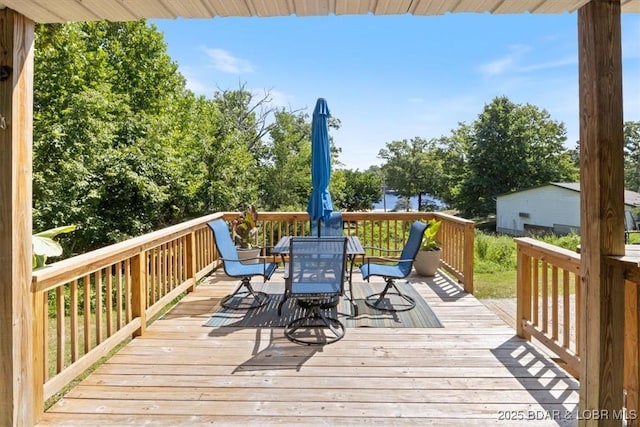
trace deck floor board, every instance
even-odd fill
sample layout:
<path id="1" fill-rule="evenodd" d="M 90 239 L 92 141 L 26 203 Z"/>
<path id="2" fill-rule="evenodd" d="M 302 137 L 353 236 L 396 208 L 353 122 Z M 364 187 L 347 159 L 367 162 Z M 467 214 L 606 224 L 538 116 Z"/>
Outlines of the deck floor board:
<path id="1" fill-rule="evenodd" d="M 411 281 L 442 322 L 444 328 L 348 328 L 344 340 L 322 347 L 296 345 L 286 339 L 281 328 L 213 328 L 202 326 L 216 309 L 221 298 L 236 285 L 221 273 L 215 273 L 169 312 L 149 326 L 145 335 L 135 339 L 71 390 L 46 412 L 39 425 L 95 426 L 138 425 L 161 426 L 202 425 L 263 425 L 406 426 L 493 425 L 576 426 L 579 383 L 540 348 L 516 336 L 514 330 L 492 311 L 443 274 L 431 279 L 412 277 Z"/>

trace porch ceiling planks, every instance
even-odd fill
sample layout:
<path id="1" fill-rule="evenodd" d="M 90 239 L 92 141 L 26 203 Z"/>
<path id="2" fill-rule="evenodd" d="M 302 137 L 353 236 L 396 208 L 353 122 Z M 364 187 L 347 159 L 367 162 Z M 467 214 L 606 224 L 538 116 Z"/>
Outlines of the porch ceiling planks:
<path id="1" fill-rule="evenodd" d="M 368 14 L 383 15 L 394 15 L 411 14 L 420 16 L 441 15 L 448 13 L 494 13 L 498 14 L 531 13 L 553 14 L 573 12 L 586 4 L 588 0 L 351 0 L 347 1 L 339 0 L 0 0 L 0 7 L 4 5 L 28 17 L 36 22 L 47 23 L 100 20 L 127 21 L 145 18 L 152 19 L 232 17 L 242 17 L 257 16 L 261 17 L 284 16 L 364 15 Z M 640 0 L 622 0 L 622 12 L 640 12 Z"/>
<path id="2" fill-rule="evenodd" d="M 135 425 L 145 423 L 172 426 L 208 423 L 314 425 L 443 425 L 457 422 L 466 426 L 513 425 L 513 421 L 504 419 L 521 413 L 541 417 L 556 409 L 559 416 L 570 418 L 578 403 L 578 382 L 533 345 L 515 336 L 514 331 L 482 304 L 445 276 L 427 280 L 416 276 L 410 279 L 444 324 L 445 328 L 349 328 L 343 341 L 322 347 L 304 346 L 291 343 L 283 335 L 281 328 L 209 328 L 203 326 L 221 298 L 236 285 L 222 274 L 214 274 L 162 318 L 151 325 L 144 336 L 135 339 L 73 389 L 44 415 L 40 425 Z M 575 419 L 562 419 L 560 425 L 577 425 Z M 532 421 L 526 425 L 549 425 L 549 420 Z M 271 280 L 282 280 L 279 274 Z"/>

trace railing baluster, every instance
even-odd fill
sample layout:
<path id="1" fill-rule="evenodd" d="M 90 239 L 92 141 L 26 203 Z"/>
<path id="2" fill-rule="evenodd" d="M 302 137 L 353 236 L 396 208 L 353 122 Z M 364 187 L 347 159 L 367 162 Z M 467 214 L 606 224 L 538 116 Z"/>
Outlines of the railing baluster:
<path id="1" fill-rule="evenodd" d="M 581 320 L 581 303 L 580 305 L 581 297 L 581 278 L 576 275 L 574 284 L 575 290 L 575 318 L 574 322 L 576 326 L 575 328 L 576 332 L 575 339 L 576 345 L 574 351 L 579 354 L 581 347 L 581 335 L 580 333 L 582 325 Z"/>
<path id="2" fill-rule="evenodd" d="M 559 315 L 558 306 L 558 268 L 554 265 L 552 268 L 552 299 L 551 303 L 552 307 L 552 319 L 551 323 L 552 327 L 552 338 L 557 341 L 558 337 L 558 313 Z"/>
<path id="3" fill-rule="evenodd" d="M 95 274 L 95 290 L 96 288 L 95 297 L 95 318 L 96 340 L 96 346 L 102 342 L 102 275 L 102 270 L 98 270 Z"/>
<path id="4" fill-rule="evenodd" d="M 542 330 L 544 333 L 548 332 L 548 308 L 549 304 L 548 297 L 548 266 L 546 261 L 542 261 Z"/>
<path id="5" fill-rule="evenodd" d="M 533 308 L 533 324 L 539 327 L 540 325 L 539 315 L 540 311 L 539 303 L 540 297 L 539 283 L 540 279 L 539 275 L 540 271 L 540 261 L 538 258 L 534 258 L 533 271 L 533 287 L 532 294 L 533 302 L 532 300 Z"/>
<path id="6" fill-rule="evenodd" d="M 124 305 L 128 306 L 128 300 L 123 303 L 123 285 L 124 287 L 123 276 L 125 281 L 128 267 L 128 259 L 123 262 L 116 264 L 115 275 L 115 320 L 116 330 L 121 330 L 123 323 L 123 317 L 126 318 L 127 323 L 131 320 L 126 315 L 126 307 L 122 306 Z M 129 295 L 126 292 L 125 290 L 125 295 Z"/>
<path id="7" fill-rule="evenodd" d="M 113 302 L 113 285 L 114 273 L 115 265 L 110 265 L 105 271 L 105 288 L 106 300 L 105 305 L 106 313 L 106 331 L 107 337 L 111 336 L 113 332 L 113 309 L 114 311 Z"/>
<path id="8" fill-rule="evenodd" d="M 84 354 L 88 353 L 91 347 L 91 303 L 90 280 L 90 275 L 85 275 L 82 280 L 83 280 L 83 301 L 84 339 Z"/>
<path id="9" fill-rule="evenodd" d="M 57 333 L 56 342 L 57 347 L 56 356 L 56 373 L 60 373 L 64 369 L 65 363 L 65 342 L 66 338 L 65 331 L 65 315 L 64 292 L 64 287 L 58 287 L 55 292 L 56 304 L 56 329 Z"/>
<path id="10" fill-rule="evenodd" d="M 566 348 L 570 348 L 571 336 L 570 338 L 571 322 L 571 317 L 570 315 L 571 311 L 570 288 L 570 277 L 569 272 L 565 269 L 563 272 L 563 346 Z"/>
<path id="11" fill-rule="evenodd" d="M 49 323 L 48 308 L 49 292 L 45 290 L 42 294 L 41 298 L 37 298 L 37 302 L 40 304 L 40 308 L 46 311 L 47 315 L 43 317 L 41 325 L 43 330 L 41 335 L 43 340 L 42 344 L 44 350 L 42 355 L 43 365 L 43 371 L 44 369 L 43 377 L 45 381 L 50 377 L 49 366 L 49 350 L 50 346 L 49 341 Z"/>
<path id="12" fill-rule="evenodd" d="M 131 272 L 132 270 L 131 263 L 128 257 L 124 262 L 124 272 L 125 276 L 124 279 L 124 291 L 126 315 L 126 321 L 127 323 L 131 322 L 133 318 L 132 295 L 132 276 Z M 119 285 L 117 297 L 118 301 L 118 306 L 122 308 L 122 286 Z M 119 319 L 118 320 L 119 325 L 118 328 L 122 328 L 122 315 L 119 309 L 118 315 Z"/>
<path id="13" fill-rule="evenodd" d="M 72 280 L 70 284 L 70 343 L 71 363 L 78 361 L 79 349 L 79 336 L 78 313 L 78 284 L 77 280 Z"/>

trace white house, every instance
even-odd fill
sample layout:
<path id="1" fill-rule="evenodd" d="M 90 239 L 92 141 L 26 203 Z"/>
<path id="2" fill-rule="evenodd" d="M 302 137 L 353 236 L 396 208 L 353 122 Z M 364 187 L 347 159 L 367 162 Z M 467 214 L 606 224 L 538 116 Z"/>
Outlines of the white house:
<path id="1" fill-rule="evenodd" d="M 552 183 L 545 185 L 497 196 L 497 205 L 496 232 L 519 236 L 525 235 L 529 232 L 552 232 L 556 234 L 566 234 L 573 230 L 579 233 L 580 223 L 580 188 L 579 183 Z M 625 190 L 624 196 L 626 216 L 630 216 L 630 209 L 640 205 L 640 193 Z M 632 228 L 628 224 L 627 229 Z"/>

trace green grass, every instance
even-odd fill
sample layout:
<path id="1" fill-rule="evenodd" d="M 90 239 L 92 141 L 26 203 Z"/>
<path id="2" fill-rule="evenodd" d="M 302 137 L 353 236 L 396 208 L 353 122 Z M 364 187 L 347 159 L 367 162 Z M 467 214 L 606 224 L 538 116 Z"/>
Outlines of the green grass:
<path id="1" fill-rule="evenodd" d="M 474 270 L 474 296 L 480 299 L 487 298 L 516 298 L 516 279 L 517 275 L 516 252 L 516 245 L 512 237 L 503 235 L 495 235 L 476 230 L 475 239 Z M 565 236 L 547 236 L 538 238 L 548 243 L 574 251 L 579 243 L 579 236 L 575 234 L 570 234 Z M 640 243 L 640 232 L 636 237 Z M 562 286 L 558 292 L 562 294 Z"/>
<path id="2" fill-rule="evenodd" d="M 508 270 L 506 271 L 502 271 L 474 273 L 474 296 L 479 299 L 490 298 L 515 298 L 516 294 L 516 270 Z"/>

